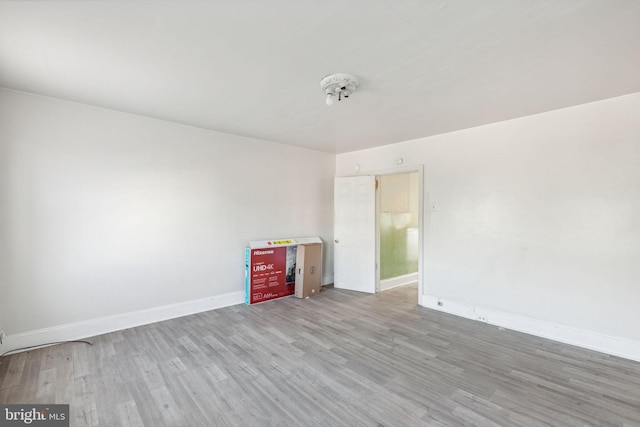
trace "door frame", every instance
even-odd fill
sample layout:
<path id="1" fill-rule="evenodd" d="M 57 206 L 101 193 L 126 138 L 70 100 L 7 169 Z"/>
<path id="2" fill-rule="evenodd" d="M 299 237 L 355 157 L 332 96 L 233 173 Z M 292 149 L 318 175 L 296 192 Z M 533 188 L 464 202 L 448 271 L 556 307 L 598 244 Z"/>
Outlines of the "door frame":
<path id="1" fill-rule="evenodd" d="M 375 176 L 377 181 L 378 176 L 418 172 L 418 222 L 419 226 L 418 235 L 418 257 L 418 305 L 422 305 L 424 286 L 424 205 L 425 201 L 424 192 L 424 165 L 415 165 L 399 166 L 391 168 L 363 171 L 359 173 L 351 174 L 341 174 L 335 176 L 360 176 L 364 175 Z M 376 294 L 379 290 L 380 284 L 380 199 L 378 189 L 376 189 L 376 201 L 374 205 L 376 226 L 376 259 L 375 284 Z"/>

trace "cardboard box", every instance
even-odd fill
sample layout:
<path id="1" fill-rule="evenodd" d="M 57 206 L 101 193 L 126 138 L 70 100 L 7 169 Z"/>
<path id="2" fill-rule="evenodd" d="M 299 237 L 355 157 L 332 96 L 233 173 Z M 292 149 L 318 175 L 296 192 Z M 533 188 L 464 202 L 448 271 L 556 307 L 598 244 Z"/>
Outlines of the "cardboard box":
<path id="1" fill-rule="evenodd" d="M 295 296 L 299 298 L 306 298 L 319 293 L 322 283 L 322 257 L 323 247 L 322 243 L 309 243 L 305 244 L 299 244 L 297 247 L 295 284 Z"/>
<path id="2" fill-rule="evenodd" d="M 253 304 L 288 296 L 294 295 L 298 244 L 315 243 L 321 244 L 322 240 L 318 237 L 306 237 L 304 238 L 292 238 L 257 241 L 250 241 L 249 246 L 245 251 L 245 304 Z"/>

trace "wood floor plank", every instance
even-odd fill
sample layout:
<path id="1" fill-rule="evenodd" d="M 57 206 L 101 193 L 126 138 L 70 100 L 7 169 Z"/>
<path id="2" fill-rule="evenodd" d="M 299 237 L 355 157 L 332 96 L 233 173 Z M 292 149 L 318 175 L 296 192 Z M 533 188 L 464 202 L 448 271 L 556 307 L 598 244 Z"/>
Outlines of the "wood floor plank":
<path id="1" fill-rule="evenodd" d="M 287 298 L 252 306 L 239 305 L 94 337 L 91 345 L 72 343 L 6 356 L 0 359 L 0 403 L 70 403 L 72 426 L 151 426 L 155 427 L 230 426 L 517 426 L 640 426 L 640 364 L 631 361 L 456 317 L 417 306 L 417 286 L 406 286 L 371 295 L 324 287 L 319 295 L 305 300 Z"/>
<path id="2" fill-rule="evenodd" d="M 29 355 L 25 352 L 3 358 L 3 375 L 2 380 L 0 383 L 0 389 L 6 389 L 13 388 L 20 385 L 22 382 L 22 378 L 24 373 L 26 361 Z"/>

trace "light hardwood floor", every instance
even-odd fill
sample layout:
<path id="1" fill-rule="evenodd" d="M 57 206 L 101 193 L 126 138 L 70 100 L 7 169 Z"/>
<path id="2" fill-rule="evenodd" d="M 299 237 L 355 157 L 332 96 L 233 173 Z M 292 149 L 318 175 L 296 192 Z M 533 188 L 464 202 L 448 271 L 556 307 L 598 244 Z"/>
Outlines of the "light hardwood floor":
<path id="1" fill-rule="evenodd" d="M 417 306 L 417 287 L 408 285 L 371 296 L 325 287 L 319 295 L 307 300 L 288 298 L 252 306 L 240 305 L 91 338 L 95 345 L 65 344 L 9 356 L 0 359 L 0 403 L 67 403 L 71 405 L 71 426 L 465 426 L 563 426 L 608 425 L 640 426 L 640 363 L 633 362 L 460 318 Z"/>

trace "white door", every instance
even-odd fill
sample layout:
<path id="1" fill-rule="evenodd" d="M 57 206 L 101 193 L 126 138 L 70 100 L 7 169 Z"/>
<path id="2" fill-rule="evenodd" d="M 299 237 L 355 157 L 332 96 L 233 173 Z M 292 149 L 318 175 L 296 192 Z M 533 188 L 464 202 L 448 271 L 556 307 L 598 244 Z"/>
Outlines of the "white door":
<path id="1" fill-rule="evenodd" d="M 375 213 L 376 187 L 375 176 L 359 176 L 355 177 L 336 177 L 334 188 L 334 286 L 338 288 L 371 293 L 375 293 L 376 261 L 376 230 Z"/>

